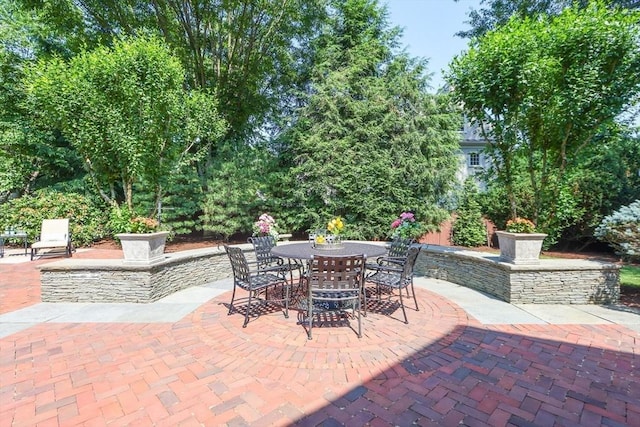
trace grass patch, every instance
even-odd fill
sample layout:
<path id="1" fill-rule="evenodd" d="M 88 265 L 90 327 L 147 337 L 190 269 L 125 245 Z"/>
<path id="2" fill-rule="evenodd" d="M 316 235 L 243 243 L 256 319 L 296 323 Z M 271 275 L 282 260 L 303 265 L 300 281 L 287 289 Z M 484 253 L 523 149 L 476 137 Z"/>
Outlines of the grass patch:
<path id="1" fill-rule="evenodd" d="M 640 266 L 625 265 L 621 267 L 620 272 L 620 284 L 623 286 L 627 286 L 640 288 Z"/>

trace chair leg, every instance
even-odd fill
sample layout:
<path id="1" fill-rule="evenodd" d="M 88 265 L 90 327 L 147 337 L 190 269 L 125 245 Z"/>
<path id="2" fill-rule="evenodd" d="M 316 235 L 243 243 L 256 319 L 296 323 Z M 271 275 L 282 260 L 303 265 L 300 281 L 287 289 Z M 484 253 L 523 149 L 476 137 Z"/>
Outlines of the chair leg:
<path id="1" fill-rule="evenodd" d="M 291 286 L 293 286 L 292 282 L 288 284 L 285 280 L 284 285 L 286 289 L 285 290 L 285 318 L 289 319 L 289 306 L 290 292 Z"/>
<path id="2" fill-rule="evenodd" d="M 367 314 L 367 304 L 366 291 L 366 287 L 364 283 L 361 290 L 362 294 L 362 304 L 364 305 L 363 312 L 364 310 L 364 315 L 366 318 Z"/>
<path id="3" fill-rule="evenodd" d="M 313 320 L 312 315 L 313 317 L 313 311 L 312 306 L 313 306 L 311 297 L 309 297 L 308 300 L 308 304 L 307 317 L 308 327 L 307 331 L 308 335 L 308 340 L 312 340 L 312 326 Z"/>
<path id="4" fill-rule="evenodd" d="M 419 309 L 415 292 L 413 281 L 411 281 L 411 293 L 413 294 L 414 304 L 415 302 L 416 311 L 419 311 Z"/>
<path id="5" fill-rule="evenodd" d="M 402 296 L 402 289 L 398 289 L 399 293 L 399 297 L 400 303 L 402 310 L 404 318 L 404 323 L 407 324 L 408 324 L 408 320 L 405 309 Z"/>
<path id="6" fill-rule="evenodd" d="M 245 313 L 245 320 L 243 326 L 245 329 L 249 321 L 249 316 L 251 308 L 251 303 L 253 291 L 250 290 L 249 293 L 248 302 L 247 307 Z"/>
<path id="7" fill-rule="evenodd" d="M 358 316 L 358 338 L 362 338 L 362 330 L 361 319 L 362 315 L 361 308 L 361 300 L 359 297 L 357 301 L 356 301 Z"/>
<path id="8" fill-rule="evenodd" d="M 231 302 L 230 305 L 228 315 L 231 315 L 233 311 L 234 307 L 233 302 L 234 304 L 236 290 L 236 286 L 234 285 Z"/>

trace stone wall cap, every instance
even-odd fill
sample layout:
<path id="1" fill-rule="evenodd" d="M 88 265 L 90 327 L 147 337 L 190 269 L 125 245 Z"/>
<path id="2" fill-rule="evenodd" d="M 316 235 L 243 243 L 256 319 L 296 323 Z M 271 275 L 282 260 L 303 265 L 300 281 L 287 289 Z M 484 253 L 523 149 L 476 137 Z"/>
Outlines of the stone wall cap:
<path id="1" fill-rule="evenodd" d="M 555 258 L 552 259 L 546 258 L 539 259 L 537 264 L 514 264 L 502 260 L 499 253 L 485 252 L 462 248 L 433 245 L 423 245 L 422 251 L 446 254 L 457 257 L 471 257 L 488 262 L 499 264 L 501 268 L 508 270 L 527 271 L 549 271 L 573 269 L 574 270 L 592 270 L 605 268 L 616 269 L 620 269 L 620 265 L 606 261 L 591 260 L 583 259 Z"/>

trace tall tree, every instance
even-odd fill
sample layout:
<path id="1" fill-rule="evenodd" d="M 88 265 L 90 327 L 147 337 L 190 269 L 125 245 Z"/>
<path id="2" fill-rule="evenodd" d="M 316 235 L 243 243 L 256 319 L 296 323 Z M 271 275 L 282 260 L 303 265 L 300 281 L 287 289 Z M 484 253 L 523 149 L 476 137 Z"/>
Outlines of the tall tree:
<path id="1" fill-rule="evenodd" d="M 228 124 L 228 140 L 258 135 L 277 114 L 295 76 L 295 69 L 304 59 L 306 46 L 324 12 L 324 0 L 103 0 L 85 0 L 81 2 L 66 0 L 52 2 L 44 0 L 16 0 L 27 9 L 45 11 L 39 18 L 63 33 L 69 49 L 74 48 L 81 42 L 90 47 L 112 43 L 114 39 L 126 35 L 142 35 L 150 33 L 162 37 L 172 48 L 181 61 L 188 74 L 187 84 L 192 88 L 206 89 L 217 96 L 221 114 Z"/>
<path id="2" fill-rule="evenodd" d="M 513 18 L 505 25 L 474 41 L 467 53 L 455 59 L 448 77 L 449 84 L 455 88 L 453 95 L 464 107 L 467 115 L 482 127 L 493 157 L 497 179 L 505 185 L 511 208 L 511 215 L 515 217 L 523 201 L 516 198 L 515 178 L 520 167 L 528 177 L 533 196 L 532 211 L 523 213 L 532 216 L 553 239 L 558 237 L 560 231 L 572 222 L 562 215 L 562 203 L 569 202 L 566 184 L 568 167 L 576 162 L 579 153 L 595 141 L 594 136 L 635 101 L 640 91 L 640 48 L 638 44 L 640 12 L 608 8 L 602 2 L 594 2 L 584 9 L 571 7 L 555 17 Z"/>
<path id="3" fill-rule="evenodd" d="M 472 29 L 465 31 L 459 31 L 456 35 L 465 38 L 479 37 L 496 28 L 507 23 L 512 16 L 522 17 L 533 17 L 539 15 L 557 15 L 565 9 L 574 5 L 578 7 L 583 8 L 588 5 L 590 0 L 481 0 L 479 5 L 486 6 L 469 12 L 469 19 L 468 23 Z M 620 7 L 634 9 L 640 8 L 640 0 L 608 0 L 611 7 Z"/>
<path id="4" fill-rule="evenodd" d="M 353 237 L 368 238 L 383 237 L 391 233 L 390 225 L 400 212 L 411 209 L 425 225 L 438 226 L 446 213 L 437 204 L 454 182 L 457 162 L 459 115 L 449 98 L 427 95 L 426 63 L 409 58 L 405 53 L 396 53 L 400 29 L 388 29 L 387 12 L 374 0 L 344 0 L 333 2 L 333 14 L 315 45 L 316 53 L 305 105 L 301 109 L 297 120 L 285 137 L 295 164 L 290 174 L 289 197 L 298 208 L 298 216 L 292 219 L 299 227 L 319 226 L 336 214 L 346 219 L 346 230 Z"/>
<path id="5" fill-rule="evenodd" d="M 61 130 L 64 137 L 72 143 L 85 160 L 85 165 L 105 201 L 115 205 L 123 201 L 132 209 L 134 183 L 141 182 L 153 189 L 158 202 L 162 196 L 163 186 L 184 164 L 193 159 L 225 130 L 223 123 L 217 116 L 214 98 L 204 93 L 195 91 L 187 92 L 184 88 L 184 71 L 180 63 L 163 43 L 156 39 L 139 38 L 117 42 L 113 48 L 102 48 L 81 54 L 68 61 L 57 59 L 39 62 L 27 76 L 28 105 L 34 118 Z"/>
<path id="6" fill-rule="evenodd" d="M 39 187 L 74 178 L 77 170 L 81 168 L 81 162 L 77 154 L 59 134 L 51 129 L 41 128 L 31 121 L 31 116 L 20 104 L 25 95 L 20 84 L 25 68 L 39 57 L 62 53 L 54 47 L 54 42 L 45 43 L 46 40 L 56 40 L 49 29 L 38 21 L 36 14 L 20 10 L 12 1 L 0 0 L 0 203 L 9 197 L 31 192 Z"/>

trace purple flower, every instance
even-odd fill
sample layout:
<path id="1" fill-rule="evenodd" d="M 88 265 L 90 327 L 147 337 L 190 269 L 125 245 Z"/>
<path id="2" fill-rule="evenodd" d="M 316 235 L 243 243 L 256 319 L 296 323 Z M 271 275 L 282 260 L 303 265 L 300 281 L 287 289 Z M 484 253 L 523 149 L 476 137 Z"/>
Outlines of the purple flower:
<path id="1" fill-rule="evenodd" d="M 409 212 L 403 212 L 402 214 L 401 212 L 400 218 L 403 220 L 408 220 L 412 222 L 415 221 L 415 218 L 413 213 Z"/>

